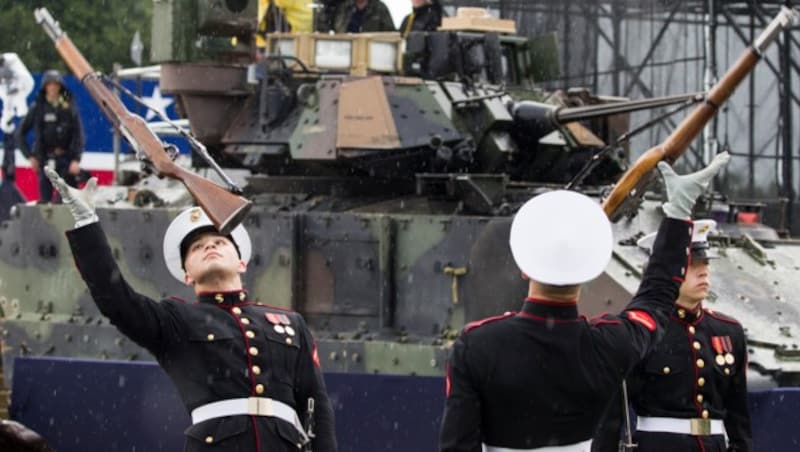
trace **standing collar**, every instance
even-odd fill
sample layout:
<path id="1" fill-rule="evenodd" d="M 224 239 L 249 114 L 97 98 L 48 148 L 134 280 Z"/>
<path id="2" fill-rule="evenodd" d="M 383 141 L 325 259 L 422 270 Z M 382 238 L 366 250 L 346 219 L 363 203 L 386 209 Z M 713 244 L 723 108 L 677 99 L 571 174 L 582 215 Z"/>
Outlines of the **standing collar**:
<path id="1" fill-rule="evenodd" d="M 206 292 L 199 293 L 197 297 L 199 303 L 205 303 L 222 306 L 228 306 L 244 303 L 248 298 L 247 292 L 243 290 L 234 290 L 232 291 Z"/>
<path id="2" fill-rule="evenodd" d="M 704 313 L 702 303 L 700 303 L 693 309 L 689 309 L 676 304 L 674 310 L 673 315 L 682 322 L 687 323 L 694 323 L 702 318 Z"/>
<path id="3" fill-rule="evenodd" d="M 576 301 L 566 302 L 553 301 L 527 297 L 523 306 L 521 312 L 536 317 L 549 318 L 561 320 L 572 320 L 578 318 L 578 310 Z"/>

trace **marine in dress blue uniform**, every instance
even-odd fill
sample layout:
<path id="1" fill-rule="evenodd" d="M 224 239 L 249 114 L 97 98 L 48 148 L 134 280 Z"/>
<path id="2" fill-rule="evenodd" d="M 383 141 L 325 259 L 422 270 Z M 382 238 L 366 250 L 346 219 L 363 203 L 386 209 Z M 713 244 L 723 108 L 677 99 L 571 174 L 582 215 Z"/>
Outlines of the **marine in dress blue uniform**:
<path id="1" fill-rule="evenodd" d="M 691 208 L 707 182 L 728 159 L 722 155 L 707 168 L 687 176 L 676 176 L 669 167 L 658 166 L 667 181 L 671 200 L 663 207 L 669 216 L 662 221 L 653 249 L 653 254 L 637 293 L 622 313 L 589 320 L 579 315 L 577 301 L 580 285 L 593 279 L 601 273 L 610 259 L 612 240 L 610 223 L 597 202 L 574 192 L 556 191 L 537 196 L 523 206 L 513 220 L 510 237 L 511 252 L 520 270 L 530 279 L 529 293 L 520 310 L 469 324 L 455 341 L 447 367 L 446 390 L 447 396 L 440 437 L 440 451 L 447 452 L 522 452 L 589 451 L 594 433 L 605 409 L 627 373 L 648 354 L 663 334 L 686 270 L 693 226 L 689 218 Z"/>
<path id="2" fill-rule="evenodd" d="M 94 185 L 94 179 L 83 192 L 69 187 L 48 167 L 47 173 L 76 217 L 76 228 L 66 232 L 78 268 L 101 312 L 124 334 L 151 352 L 175 384 L 194 424 L 186 430 L 186 451 L 243 451 L 274 452 L 312 450 L 316 452 L 336 450 L 333 413 L 325 388 L 314 341 L 303 319 L 298 313 L 254 302 L 242 288 L 239 273 L 244 272 L 251 252 L 250 240 L 243 227 L 239 226 L 227 237 L 219 235 L 201 209 L 191 208 L 178 215 L 165 233 L 164 254 L 168 269 L 176 278 L 194 286 L 197 300 L 183 300 L 172 297 L 157 302 L 138 293 L 128 285 L 116 264 L 89 198 Z"/>
<path id="3" fill-rule="evenodd" d="M 752 451 L 751 423 L 747 403 L 746 375 L 747 363 L 746 341 L 742 326 L 736 320 L 721 313 L 705 308 L 702 303 L 708 293 L 710 281 L 710 260 L 715 257 L 710 250 L 707 238 L 717 224 L 711 220 L 695 221 L 695 231 L 691 247 L 691 264 L 666 327 L 665 337 L 635 369 L 628 379 L 628 399 L 637 416 L 633 444 L 637 445 L 635 450 L 645 452 L 676 451 Z M 625 414 L 622 399 L 613 402 L 595 440 L 595 451 L 617 451 Z M 638 243 L 645 248 L 649 248 L 646 237 Z"/>

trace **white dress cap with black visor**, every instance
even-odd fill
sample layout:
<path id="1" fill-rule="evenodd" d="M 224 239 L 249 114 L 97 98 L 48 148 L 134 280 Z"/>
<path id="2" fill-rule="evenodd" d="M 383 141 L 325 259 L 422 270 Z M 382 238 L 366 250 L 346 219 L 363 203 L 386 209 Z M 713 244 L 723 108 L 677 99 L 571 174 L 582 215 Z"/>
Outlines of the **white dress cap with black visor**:
<path id="1" fill-rule="evenodd" d="M 166 265 L 171 275 L 179 281 L 184 282 L 185 274 L 183 263 L 188 246 L 192 239 L 200 233 L 217 231 L 208 217 L 200 207 L 192 207 L 180 213 L 170 224 L 165 234 L 163 244 L 163 252 Z M 240 258 L 247 264 L 251 256 L 252 248 L 250 236 L 240 223 L 227 237 L 234 243 Z"/>
<path id="2" fill-rule="evenodd" d="M 521 271 L 534 281 L 544 284 L 560 286 L 581 284 L 590 281 L 602 273 L 610 260 L 613 242 L 612 229 L 609 220 L 597 201 L 582 194 L 565 190 L 555 190 L 537 196 L 526 202 L 515 215 L 510 231 L 510 245 L 513 257 Z"/>

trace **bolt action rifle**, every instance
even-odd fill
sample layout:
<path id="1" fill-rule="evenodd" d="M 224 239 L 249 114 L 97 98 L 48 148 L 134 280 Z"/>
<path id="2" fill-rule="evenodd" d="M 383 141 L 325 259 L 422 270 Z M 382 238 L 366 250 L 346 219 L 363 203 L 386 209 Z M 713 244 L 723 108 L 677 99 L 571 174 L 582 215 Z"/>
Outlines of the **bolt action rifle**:
<path id="1" fill-rule="evenodd" d="M 34 13 L 37 23 L 41 24 L 54 43 L 58 52 L 111 122 L 121 133 L 135 150 L 138 158 L 142 159 L 159 175 L 181 181 L 207 215 L 217 229 L 223 234 L 227 234 L 243 220 L 253 203 L 239 195 L 241 190 L 233 184 L 211 158 L 205 155 L 210 164 L 231 187 L 226 189 L 206 179 L 175 164 L 168 154 L 169 149 L 148 126 L 144 119 L 130 112 L 113 92 L 104 84 L 100 75 L 96 73 L 84 57 L 52 17 L 46 8 L 38 8 Z"/>
<path id="2" fill-rule="evenodd" d="M 636 209 L 653 176 L 653 171 L 662 159 L 672 165 L 684 152 L 739 84 L 753 69 L 771 43 L 775 41 L 781 32 L 791 26 L 792 22 L 800 20 L 800 13 L 784 6 L 778 14 L 750 47 L 746 49 L 735 63 L 719 81 L 710 90 L 704 102 L 685 118 L 681 124 L 660 144 L 648 150 L 626 171 L 603 202 L 603 209 L 612 221 L 616 222 L 623 216 Z"/>

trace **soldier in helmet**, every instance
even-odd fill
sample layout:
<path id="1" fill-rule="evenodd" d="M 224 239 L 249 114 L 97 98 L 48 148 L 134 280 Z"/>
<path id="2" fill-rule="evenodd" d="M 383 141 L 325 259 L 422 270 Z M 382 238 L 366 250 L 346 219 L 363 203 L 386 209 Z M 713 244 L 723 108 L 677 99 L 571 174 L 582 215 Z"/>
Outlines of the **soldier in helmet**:
<path id="1" fill-rule="evenodd" d="M 746 374 L 747 362 L 746 342 L 742 326 L 733 318 L 703 307 L 703 302 L 709 294 L 711 270 L 710 260 L 716 257 L 710 250 L 707 235 L 717 227 L 713 220 L 697 220 L 691 246 L 691 261 L 666 327 L 664 338 L 632 372 L 626 383 L 627 398 L 637 415 L 635 432 L 631 436 L 637 450 L 644 452 L 675 451 L 752 451 L 751 425 L 747 402 Z M 628 411 L 621 399 L 611 404 L 595 440 L 595 450 L 599 452 L 617 451 L 620 439 L 621 426 Z M 649 250 L 653 238 L 651 234 L 638 241 L 639 246 Z"/>
<path id="2" fill-rule="evenodd" d="M 66 231 L 76 264 L 101 312 L 124 334 L 151 352 L 174 383 L 192 419 L 193 425 L 186 430 L 186 451 L 234 451 L 279 452 L 298 451 L 306 447 L 316 452 L 336 451 L 333 414 L 322 377 L 315 343 L 302 317 L 297 313 L 255 302 L 243 288 L 241 276 L 246 270 L 251 251 L 250 237 L 241 225 L 226 236 L 220 235 L 200 208 L 187 209 L 176 217 L 165 233 L 162 252 L 171 275 L 193 288 L 197 300 L 185 301 L 172 297 L 157 302 L 139 294 L 127 284 L 115 262 L 93 207 L 94 177 L 83 190 L 71 189 L 51 168 L 44 168 L 76 219 L 76 229 Z"/>
<path id="3" fill-rule="evenodd" d="M 447 397 L 439 445 L 443 452 L 589 451 L 595 430 L 609 401 L 627 373 L 651 350 L 663 333 L 688 265 L 687 254 L 692 232 L 690 213 L 695 201 L 709 181 L 729 157 L 722 153 L 706 169 L 686 176 L 665 178 L 670 194 L 664 209 L 668 216 L 662 222 L 655 241 L 652 258 L 633 300 L 620 315 L 608 315 L 589 321 L 579 316 L 577 303 L 582 285 L 602 273 L 610 258 L 612 246 L 611 224 L 598 204 L 584 195 L 566 191 L 553 191 L 533 198 L 522 207 L 513 220 L 510 237 L 512 256 L 529 281 L 529 294 L 520 311 L 478 321 L 468 324 L 455 342 L 447 367 L 446 389 Z M 659 165 L 663 173 L 671 168 Z"/>
<path id="4" fill-rule="evenodd" d="M 405 16 L 401 23 L 400 30 L 404 37 L 413 31 L 436 31 L 440 25 L 445 14 L 439 0 L 412 0 L 412 12 Z"/>
<path id="5" fill-rule="evenodd" d="M 335 32 L 340 33 L 385 32 L 396 31 L 394 23 L 390 13 L 385 4 L 380 0 L 346 0 L 338 5 L 333 23 Z"/>
<path id="6" fill-rule="evenodd" d="M 28 159 L 32 170 L 38 174 L 40 197 L 42 202 L 58 201 L 58 196 L 54 194 L 52 185 L 42 170 L 43 166 L 50 164 L 54 166 L 56 172 L 71 186 L 77 186 L 82 173 L 80 163 L 84 142 L 83 130 L 77 110 L 59 72 L 51 69 L 45 73 L 42 80 L 42 86 L 36 100 L 17 131 L 17 144 Z M 27 134 L 33 129 L 33 148 L 28 145 Z"/>

